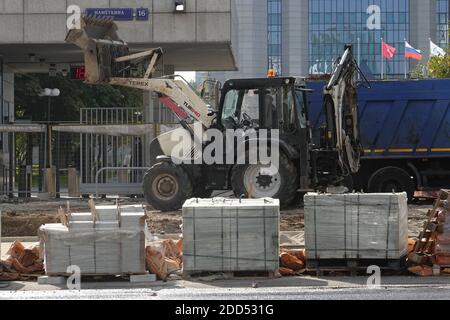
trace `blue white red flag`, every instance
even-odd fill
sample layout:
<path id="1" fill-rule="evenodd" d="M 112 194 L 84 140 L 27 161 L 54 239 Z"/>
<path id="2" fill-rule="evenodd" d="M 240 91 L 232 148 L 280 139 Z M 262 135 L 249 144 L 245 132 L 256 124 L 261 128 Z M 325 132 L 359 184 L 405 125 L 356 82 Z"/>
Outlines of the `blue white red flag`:
<path id="1" fill-rule="evenodd" d="M 406 40 L 405 42 L 405 57 L 417 60 L 422 60 L 423 56 L 422 55 L 421 50 L 416 49 L 410 45 Z"/>

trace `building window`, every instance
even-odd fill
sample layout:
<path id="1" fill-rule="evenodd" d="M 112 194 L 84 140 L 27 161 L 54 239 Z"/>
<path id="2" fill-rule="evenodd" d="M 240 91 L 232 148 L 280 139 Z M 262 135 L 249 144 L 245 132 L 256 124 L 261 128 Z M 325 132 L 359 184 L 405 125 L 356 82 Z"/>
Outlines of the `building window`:
<path id="1" fill-rule="evenodd" d="M 275 69 L 278 75 L 281 75 L 282 71 L 282 9 L 282 5 L 281 0 L 268 0 L 268 68 Z"/>
<path id="2" fill-rule="evenodd" d="M 444 48 L 448 46 L 449 42 L 449 35 L 448 31 L 449 27 L 449 3 L 450 1 L 446 0 L 436 0 L 436 6 L 437 6 L 436 10 L 437 16 L 436 15 L 437 29 L 437 39 L 438 45 Z"/>
<path id="3" fill-rule="evenodd" d="M 381 74 L 381 38 L 383 37 L 387 43 L 396 47 L 397 52 L 393 60 L 385 61 L 385 75 L 400 76 L 404 74 L 404 38 L 409 39 L 409 0 L 373 0 L 369 1 L 351 0 L 309 0 L 309 40 L 310 44 L 309 61 L 311 74 L 331 73 L 334 60 L 342 53 L 345 43 L 353 43 L 355 56 L 358 55 L 358 38 L 360 63 L 363 70 L 377 76 Z M 367 12 L 369 5 L 377 5 L 381 10 L 381 29 L 369 30 L 367 22 L 370 16 Z"/>

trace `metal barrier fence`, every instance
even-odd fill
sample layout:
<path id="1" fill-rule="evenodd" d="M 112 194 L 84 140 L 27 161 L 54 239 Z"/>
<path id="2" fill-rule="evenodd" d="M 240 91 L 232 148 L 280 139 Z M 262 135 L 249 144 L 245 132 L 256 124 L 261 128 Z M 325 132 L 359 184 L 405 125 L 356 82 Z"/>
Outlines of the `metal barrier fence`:
<path id="1" fill-rule="evenodd" d="M 81 194 L 85 195 L 96 193 L 98 185 L 101 184 L 101 194 L 114 194 L 129 195 L 136 194 L 135 188 L 130 188 L 131 184 L 141 188 L 142 180 L 142 174 L 136 171 L 130 170 L 101 170 L 105 168 L 142 168 L 144 163 L 144 155 L 143 136 L 115 136 L 100 134 L 84 133 L 80 135 L 80 175 L 81 179 L 80 188 Z M 142 111 L 138 109 L 130 108 L 87 108 L 80 110 L 80 124 L 85 125 L 125 125 L 142 124 L 144 119 Z"/>
<path id="2" fill-rule="evenodd" d="M 54 179 L 54 190 L 57 197 L 98 194 L 105 195 L 142 195 L 142 180 L 144 171 L 148 170 L 144 161 L 146 146 L 147 151 L 152 138 L 178 127 L 180 124 L 166 123 L 144 124 L 143 115 L 139 109 L 103 108 L 91 108 L 80 110 L 80 124 L 68 123 L 52 123 L 52 135 L 48 137 L 47 124 L 14 124 L 4 125 L 0 129 L 10 140 L 9 152 L 4 154 L 4 160 L 10 159 L 5 165 L 0 166 L 0 195 L 11 197 L 33 197 L 47 192 L 46 179 L 48 164 L 52 164 Z M 51 159 L 48 155 L 48 142 L 51 147 Z"/>
<path id="3" fill-rule="evenodd" d="M 122 195 L 126 187 L 126 195 L 135 195 L 137 196 L 142 195 L 142 183 L 138 183 L 129 181 L 131 171 L 132 172 L 144 172 L 151 168 L 143 167 L 106 167 L 97 171 L 95 178 L 95 194 L 97 199 L 100 195 L 99 190 L 99 176 L 105 172 L 116 172 L 118 179 L 117 183 L 102 184 L 101 189 L 101 195 L 113 194 L 116 195 Z"/>

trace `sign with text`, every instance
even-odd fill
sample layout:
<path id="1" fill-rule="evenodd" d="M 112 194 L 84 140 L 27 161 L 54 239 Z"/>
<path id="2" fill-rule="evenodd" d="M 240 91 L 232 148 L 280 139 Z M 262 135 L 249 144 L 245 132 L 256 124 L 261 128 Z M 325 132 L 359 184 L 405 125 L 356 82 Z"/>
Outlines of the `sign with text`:
<path id="1" fill-rule="evenodd" d="M 148 20 L 149 16 L 149 12 L 148 8 L 140 8 L 136 9 L 136 14 L 134 8 L 88 8 L 84 11 L 86 15 L 102 17 L 108 17 L 112 18 L 116 21 L 132 21 L 136 16 L 136 20 L 143 21 Z"/>
<path id="2" fill-rule="evenodd" d="M 147 21 L 149 18 L 149 9 L 147 8 L 137 8 L 136 11 L 136 20 L 143 21 Z"/>

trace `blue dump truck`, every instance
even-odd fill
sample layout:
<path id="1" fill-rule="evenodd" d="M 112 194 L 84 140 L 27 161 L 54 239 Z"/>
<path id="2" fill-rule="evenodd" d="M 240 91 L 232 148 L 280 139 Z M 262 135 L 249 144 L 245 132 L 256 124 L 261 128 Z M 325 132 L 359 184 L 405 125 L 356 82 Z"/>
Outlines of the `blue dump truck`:
<path id="1" fill-rule="evenodd" d="M 425 191 L 446 188 L 450 189 L 450 79 L 440 79 L 438 80 L 381 81 L 370 82 L 371 88 L 360 86 L 358 90 L 359 98 L 361 138 L 365 152 L 360 172 L 354 176 L 354 189 L 369 192 L 377 192 L 406 191 L 411 200 L 416 190 Z M 319 138 L 320 127 L 324 124 L 324 113 L 322 109 L 322 101 L 323 82 L 308 82 L 308 87 L 315 91 L 309 95 L 311 125 L 313 129 L 314 138 Z"/>

